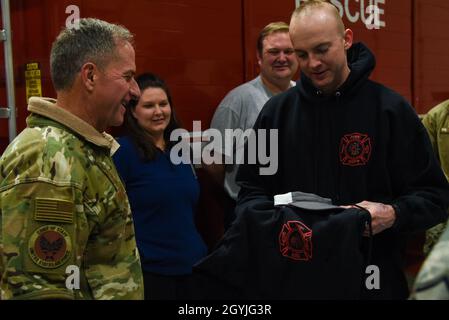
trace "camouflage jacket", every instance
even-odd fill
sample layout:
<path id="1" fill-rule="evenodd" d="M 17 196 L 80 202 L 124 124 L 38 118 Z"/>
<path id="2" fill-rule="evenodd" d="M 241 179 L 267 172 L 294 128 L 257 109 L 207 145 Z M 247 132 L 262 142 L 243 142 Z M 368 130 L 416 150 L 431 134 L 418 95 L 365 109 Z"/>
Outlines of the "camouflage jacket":
<path id="1" fill-rule="evenodd" d="M 423 119 L 423 123 L 427 130 L 434 150 L 439 160 L 444 173 L 449 181 L 449 99 L 433 108 L 425 115 Z"/>
<path id="2" fill-rule="evenodd" d="M 423 123 L 427 130 L 434 150 L 439 160 L 444 173 L 449 182 L 449 100 L 446 100 L 433 108 L 424 116 Z M 423 250 L 425 255 L 427 255 L 438 240 L 446 226 L 448 223 L 443 223 L 437 225 L 426 232 L 426 239 Z"/>
<path id="3" fill-rule="evenodd" d="M 449 228 L 446 228 L 439 240 L 424 263 L 422 268 L 419 273 L 415 283 L 412 298 L 421 300 L 433 299 L 431 300 L 442 299 L 449 300 Z"/>
<path id="4" fill-rule="evenodd" d="M 133 223 L 127 196 L 111 158 L 112 153 L 118 148 L 117 142 L 107 134 L 101 134 L 85 122 L 57 106 L 54 99 L 31 98 L 28 109 L 31 113 L 27 120 L 27 127 L 8 147 L 0 159 L 0 279 L 1 299 L 143 299 L 143 282 L 139 256 L 136 246 Z"/>

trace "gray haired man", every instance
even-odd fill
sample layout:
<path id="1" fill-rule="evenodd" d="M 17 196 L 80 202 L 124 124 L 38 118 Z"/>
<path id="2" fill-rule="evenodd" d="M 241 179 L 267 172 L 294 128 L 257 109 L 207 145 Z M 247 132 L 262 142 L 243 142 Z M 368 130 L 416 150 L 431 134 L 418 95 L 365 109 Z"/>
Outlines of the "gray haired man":
<path id="1" fill-rule="evenodd" d="M 0 159 L 0 277 L 1 299 L 143 299 L 143 284 L 140 261 L 135 241 L 133 223 L 127 196 L 111 158 L 118 146 L 114 139 L 104 132 L 109 126 L 121 125 L 128 101 L 139 97 L 140 93 L 134 78 L 135 68 L 135 56 L 131 33 L 123 27 L 95 19 L 80 19 L 79 28 L 64 29 L 53 44 L 51 52 L 51 75 L 58 99 L 32 97 L 27 108 L 31 113 L 27 119 L 27 127 L 8 147 Z"/>

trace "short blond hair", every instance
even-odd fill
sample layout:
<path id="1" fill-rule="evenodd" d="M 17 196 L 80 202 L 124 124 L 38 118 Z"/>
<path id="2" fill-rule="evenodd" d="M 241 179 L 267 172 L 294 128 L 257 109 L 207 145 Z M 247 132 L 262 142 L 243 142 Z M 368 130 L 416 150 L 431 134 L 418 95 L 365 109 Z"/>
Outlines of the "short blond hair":
<path id="1" fill-rule="evenodd" d="M 325 0 L 308 0 L 306 1 L 302 1 L 298 7 L 292 12 L 291 20 L 297 18 L 301 15 L 308 13 L 309 11 L 317 8 L 321 8 L 329 11 L 333 15 L 337 22 L 338 28 L 343 36 L 345 31 L 345 26 L 336 6 L 329 1 Z"/>
<path id="2" fill-rule="evenodd" d="M 257 41 L 257 49 L 260 56 L 262 56 L 263 50 L 263 40 L 269 35 L 274 33 L 281 32 L 288 33 L 289 31 L 289 25 L 284 22 L 279 21 L 281 22 L 274 22 L 270 23 L 263 28 L 259 34 Z"/>

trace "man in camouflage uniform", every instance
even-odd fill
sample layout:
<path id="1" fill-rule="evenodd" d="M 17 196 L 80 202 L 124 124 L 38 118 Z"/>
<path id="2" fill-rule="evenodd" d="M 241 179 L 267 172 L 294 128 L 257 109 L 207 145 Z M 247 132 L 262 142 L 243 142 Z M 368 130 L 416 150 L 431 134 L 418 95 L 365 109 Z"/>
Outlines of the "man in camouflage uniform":
<path id="1" fill-rule="evenodd" d="M 441 299 L 449 300 L 449 228 L 446 228 L 439 240 L 424 263 L 422 268 L 419 273 L 414 287 L 414 291 L 412 295 L 413 299 L 425 300 L 432 299 L 434 300 Z"/>
<path id="2" fill-rule="evenodd" d="M 139 257 L 135 242 L 133 222 L 127 197 L 111 158 L 118 146 L 114 139 L 103 132 L 110 126 L 122 124 L 126 104 L 141 94 L 133 77 L 135 72 L 135 54 L 132 44 L 132 35 L 125 28 L 95 19 L 81 19 L 79 29 L 64 29 L 53 44 L 50 61 L 52 78 L 57 94 L 57 99 L 30 98 L 28 109 L 31 113 L 27 120 L 27 127 L 8 147 L 0 159 L 0 279 L 1 299 L 143 299 L 143 283 Z"/>
<path id="3" fill-rule="evenodd" d="M 427 113 L 423 119 L 423 123 L 427 130 L 434 150 L 440 163 L 446 177 L 449 182 L 449 100 L 447 100 L 434 107 Z M 427 256 L 434 245 L 438 240 L 448 223 L 443 223 L 437 225 L 426 232 L 426 240 L 424 246 L 424 252 Z"/>
<path id="4" fill-rule="evenodd" d="M 416 280 L 413 293 L 411 298 L 418 299 L 449 299 L 449 228 L 446 227 L 447 223 L 442 223 L 430 229 L 426 232 L 426 241 L 424 247 L 424 253 L 428 256 L 421 269 Z M 442 167 L 447 179 L 449 180 L 449 100 L 446 100 L 430 110 L 423 119 L 423 123 L 427 130 L 433 147 Z"/>

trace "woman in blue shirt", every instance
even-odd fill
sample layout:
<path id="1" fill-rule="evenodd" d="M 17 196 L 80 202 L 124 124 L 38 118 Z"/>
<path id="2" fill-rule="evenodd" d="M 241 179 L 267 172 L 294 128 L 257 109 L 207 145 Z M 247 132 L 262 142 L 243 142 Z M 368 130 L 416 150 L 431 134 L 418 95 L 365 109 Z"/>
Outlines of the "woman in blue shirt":
<path id="1" fill-rule="evenodd" d="M 146 299 L 189 299 L 189 282 L 193 264 L 206 255 L 207 249 L 195 226 L 194 215 L 199 195 L 199 185 L 193 167 L 187 164 L 174 165 L 170 159 L 170 149 L 173 143 L 169 139 L 171 132 L 178 127 L 169 90 L 163 80 L 152 74 L 146 73 L 136 79 L 141 91 L 141 96 L 138 102 L 128 107 L 125 116 L 125 127 L 128 134 L 118 140 L 121 146 L 114 156 L 114 161 L 125 185 L 133 214 L 137 243 L 141 257 Z"/>

